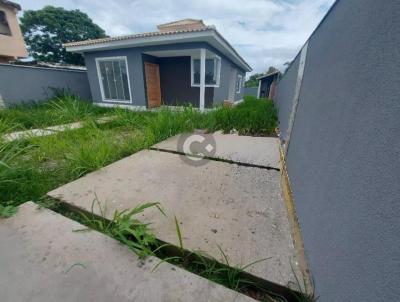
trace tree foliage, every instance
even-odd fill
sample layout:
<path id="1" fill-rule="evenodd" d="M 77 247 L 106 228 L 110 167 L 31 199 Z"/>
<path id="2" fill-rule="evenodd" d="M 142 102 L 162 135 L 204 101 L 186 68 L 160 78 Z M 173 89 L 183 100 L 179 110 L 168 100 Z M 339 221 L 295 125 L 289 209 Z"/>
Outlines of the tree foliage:
<path id="1" fill-rule="evenodd" d="M 245 87 L 256 87 L 258 86 L 258 82 L 257 78 L 274 72 L 279 71 L 278 69 L 272 66 L 270 66 L 265 73 L 256 73 L 250 76 L 249 78 L 245 83 Z"/>
<path id="2" fill-rule="evenodd" d="M 261 73 L 256 73 L 252 75 L 251 75 L 247 81 L 245 83 L 245 87 L 256 87 L 258 86 L 258 82 L 257 78 L 262 76 L 265 74 Z"/>
<path id="3" fill-rule="evenodd" d="M 46 6 L 42 9 L 38 10 L 27 10 L 20 19 L 22 31 L 31 56 L 37 60 L 51 62 L 58 62 L 79 65 L 83 65 L 84 61 L 82 55 L 68 52 L 62 47 L 63 43 L 106 37 L 105 32 L 88 17 L 88 15 L 78 10 L 66 10 L 60 7 Z"/>

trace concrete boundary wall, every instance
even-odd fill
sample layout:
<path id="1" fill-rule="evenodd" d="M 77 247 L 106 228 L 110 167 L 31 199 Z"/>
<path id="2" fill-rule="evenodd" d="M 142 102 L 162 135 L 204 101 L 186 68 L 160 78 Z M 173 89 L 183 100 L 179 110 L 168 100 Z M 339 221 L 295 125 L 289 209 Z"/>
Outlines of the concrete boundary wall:
<path id="1" fill-rule="evenodd" d="M 90 100 L 91 96 L 89 84 L 86 71 L 73 70 L 37 67 L 25 66 L 6 64 L 0 64 L 0 98 L 5 106 L 10 106 L 30 102 L 38 102 L 46 100 L 53 96 L 52 88 L 69 90 L 73 93 L 84 99 Z"/>
<path id="2" fill-rule="evenodd" d="M 376 1 L 372 0 L 354 1 L 341 0 L 336 2 L 330 11 L 309 39 L 306 63 L 296 113 L 291 114 L 299 61 L 299 55 L 279 82 L 276 100 L 278 109 L 282 140 L 287 139 L 289 116 L 295 115 L 286 162 L 293 198 L 295 203 L 309 266 L 315 280 L 316 292 L 321 301 L 400 301 L 400 184 L 400 49 L 400 2 L 396 0 Z"/>

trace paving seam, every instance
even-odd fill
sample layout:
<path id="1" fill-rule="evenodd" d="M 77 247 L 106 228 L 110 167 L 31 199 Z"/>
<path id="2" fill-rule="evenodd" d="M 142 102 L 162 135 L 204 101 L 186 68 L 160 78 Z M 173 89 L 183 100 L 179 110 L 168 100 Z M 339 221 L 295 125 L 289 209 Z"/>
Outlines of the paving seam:
<path id="1" fill-rule="evenodd" d="M 180 155 L 186 155 L 192 157 L 202 158 L 214 161 L 223 162 L 231 164 L 235 164 L 240 166 L 258 168 L 268 170 L 273 170 L 279 172 L 280 172 L 280 169 L 278 168 L 273 167 L 254 164 L 240 162 L 232 160 L 221 158 L 213 157 L 203 156 L 192 154 L 190 154 L 190 155 L 180 151 L 171 150 L 160 148 L 150 147 L 149 150 L 163 152 L 175 154 Z"/>
<path id="2" fill-rule="evenodd" d="M 285 299 L 287 301 L 293 302 L 297 301 L 297 297 L 301 297 L 301 293 L 288 287 L 276 283 L 254 275 L 245 271 L 241 271 L 239 274 L 242 278 L 250 281 L 262 286 L 267 293 L 273 296 Z M 111 222 L 108 218 L 104 218 L 76 205 L 70 204 L 63 200 L 47 196 L 49 198 L 58 202 L 60 206 L 54 209 L 48 208 L 50 210 L 79 223 L 88 228 L 89 230 L 101 233 L 109 237 L 117 240 L 117 239 L 107 234 L 88 226 L 82 222 L 77 220 L 73 217 L 66 216 L 64 211 L 69 211 L 75 214 L 80 212 L 86 215 L 90 215 L 98 219 L 103 219 L 109 223 Z M 165 245 L 169 245 L 165 252 L 167 257 L 162 257 L 157 254 L 154 256 L 165 262 L 167 258 L 182 255 L 182 249 L 174 245 L 164 241 L 156 237 L 156 239 L 160 244 L 160 246 Z M 227 267 L 234 268 L 229 265 L 222 263 L 214 258 L 211 257 L 203 256 L 206 261 L 215 261 L 222 267 Z M 217 284 L 220 284 L 184 267 L 180 267 L 183 269 Z M 192 252 L 183 248 L 183 252 L 185 255 L 192 254 Z M 231 288 L 232 290 L 245 295 L 248 296 L 247 294 Z"/>

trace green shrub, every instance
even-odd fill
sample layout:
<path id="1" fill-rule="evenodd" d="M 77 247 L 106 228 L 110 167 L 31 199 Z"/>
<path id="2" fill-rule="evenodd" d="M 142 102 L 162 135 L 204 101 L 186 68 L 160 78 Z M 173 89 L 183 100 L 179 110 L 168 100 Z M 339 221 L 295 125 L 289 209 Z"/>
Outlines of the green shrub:
<path id="1" fill-rule="evenodd" d="M 243 102 L 234 107 L 221 107 L 212 113 L 213 117 L 213 121 L 210 126 L 212 130 L 217 130 L 222 129 L 225 133 L 235 129 L 242 135 L 266 136 L 270 135 L 274 135 L 277 124 L 277 111 L 272 101 L 264 99 L 257 99 L 251 96 L 247 96 Z"/>

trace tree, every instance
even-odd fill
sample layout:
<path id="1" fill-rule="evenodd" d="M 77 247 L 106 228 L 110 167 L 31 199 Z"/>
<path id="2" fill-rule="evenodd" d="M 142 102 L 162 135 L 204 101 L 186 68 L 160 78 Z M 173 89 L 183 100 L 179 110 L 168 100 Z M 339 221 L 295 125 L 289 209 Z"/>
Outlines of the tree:
<path id="1" fill-rule="evenodd" d="M 261 73 L 258 73 L 251 75 L 247 81 L 245 83 L 245 87 L 256 87 L 258 86 L 258 82 L 257 78 L 262 76 L 265 74 Z"/>
<path id="2" fill-rule="evenodd" d="M 67 53 L 61 44 L 69 42 L 106 37 L 105 32 L 88 17 L 88 15 L 78 10 L 66 10 L 60 7 L 46 6 L 44 8 L 36 11 L 30 10 L 25 11 L 23 15 L 20 19 L 21 23 L 21 27 L 30 55 L 37 60 L 51 62 L 56 62 L 73 64 L 78 65 L 83 65 L 84 61 L 82 55 L 74 53 Z"/>
<path id="3" fill-rule="evenodd" d="M 273 73 L 279 71 L 278 69 L 273 66 L 270 66 L 266 72 L 265 74 L 268 74 Z"/>

